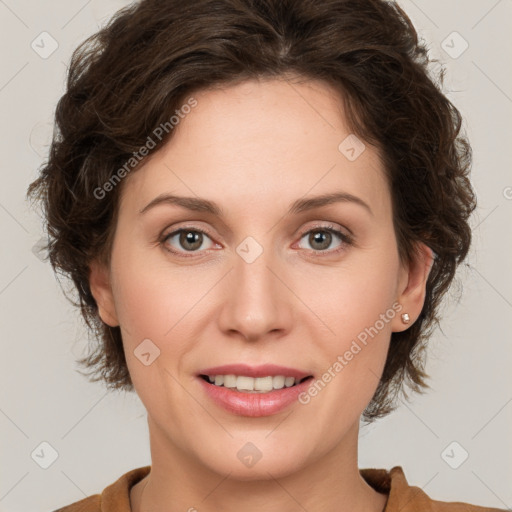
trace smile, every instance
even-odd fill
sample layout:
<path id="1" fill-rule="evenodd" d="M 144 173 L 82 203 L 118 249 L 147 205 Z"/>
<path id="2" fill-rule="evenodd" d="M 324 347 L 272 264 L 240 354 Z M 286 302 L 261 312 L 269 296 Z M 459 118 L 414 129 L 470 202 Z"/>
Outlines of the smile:
<path id="1" fill-rule="evenodd" d="M 227 375 L 201 375 L 201 377 L 216 386 L 232 389 L 240 392 L 257 393 L 264 393 L 279 389 L 292 387 L 298 384 L 308 378 L 298 379 L 294 377 L 279 375 L 254 378 L 252 377 L 229 374 Z"/>

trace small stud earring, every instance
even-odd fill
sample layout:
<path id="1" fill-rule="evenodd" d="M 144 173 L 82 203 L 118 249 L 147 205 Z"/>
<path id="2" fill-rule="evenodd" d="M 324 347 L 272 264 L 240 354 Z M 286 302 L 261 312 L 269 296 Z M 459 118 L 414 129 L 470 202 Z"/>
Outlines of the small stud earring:
<path id="1" fill-rule="evenodd" d="M 406 324 L 410 322 L 410 318 L 408 314 L 406 313 L 405 313 L 401 315 L 402 321 Z"/>

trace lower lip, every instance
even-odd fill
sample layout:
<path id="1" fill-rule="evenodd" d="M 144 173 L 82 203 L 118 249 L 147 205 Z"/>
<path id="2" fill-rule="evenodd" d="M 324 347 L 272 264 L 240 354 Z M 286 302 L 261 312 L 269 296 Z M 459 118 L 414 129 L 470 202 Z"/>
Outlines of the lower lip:
<path id="1" fill-rule="evenodd" d="M 239 415 L 253 417 L 259 417 L 273 415 L 283 410 L 294 402 L 298 400 L 298 395 L 306 390 L 312 381 L 312 377 L 310 377 L 303 382 L 294 386 L 271 391 L 266 393 L 246 393 L 219 386 L 206 382 L 202 377 L 198 377 L 200 382 L 208 396 L 217 404 L 232 413 Z"/>

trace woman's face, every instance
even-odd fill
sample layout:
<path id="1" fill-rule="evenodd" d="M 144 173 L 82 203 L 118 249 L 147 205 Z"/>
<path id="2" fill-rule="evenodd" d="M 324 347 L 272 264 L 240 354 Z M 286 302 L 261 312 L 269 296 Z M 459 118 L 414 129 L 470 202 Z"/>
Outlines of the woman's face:
<path id="1" fill-rule="evenodd" d="M 147 410 L 153 447 L 170 450 L 189 461 L 233 478 L 249 479 L 269 473 L 277 477 L 344 450 L 356 450 L 359 418 L 376 390 L 387 355 L 391 332 L 405 329 L 398 312 L 408 312 L 413 322 L 423 303 L 423 270 L 415 276 L 400 266 L 392 220 L 391 198 L 377 150 L 354 139 L 345 123 L 340 98 L 322 82 L 294 84 L 278 80 L 250 82 L 193 95 L 198 104 L 179 123 L 171 140 L 124 182 L 108 282 L 103 289 L 99 271 L 91 273 L 91 285 L 105 322 L 120 326 L 129 369 L 136 391 Z M 262 369 L 268 376 L 313 376 L 300 390 L 258 394 L 216 387 L 200 377 L 209 368 L 233 364 L 255 367 L 267 364 L 283 366 L 289 370 Z M 217 211 L 185 208 L 169 200 L 153 201 L 166 195 L 214 203 Z M 345 200 L 306 202 L 327 194 L 345 194 Z M 241 387 L 270 382 L 237 379 Z M 222 374 L 251 374 L 243 369 L 217 371 Z M 317 392 L 307 390 L 317 380 Z"/>

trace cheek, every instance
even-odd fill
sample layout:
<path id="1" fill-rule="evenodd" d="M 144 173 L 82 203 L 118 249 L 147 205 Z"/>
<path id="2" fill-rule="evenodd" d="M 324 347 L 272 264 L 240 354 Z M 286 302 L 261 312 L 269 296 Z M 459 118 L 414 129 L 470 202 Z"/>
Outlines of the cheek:
<path id="1" fill-rule="evenodd" d="M 196 326 L 206 314 L 205 308 L 209 302 L 204 300 L 205 293 L 214 286 L 218 276 L 208 269 L 200 270 L 192 266 L 186 267 L 173 267 L 161 257 L 150 262 L 150 254 L 133 252 L 121 251 L 122 257 L 118 258 L 113 266 L 115 282 L 114 291 L 116 311 L 123 333 L 123 343 L 127 350 L 133 350 L 145 339 L 151 340 L 160 350 L 163 356 L 170 355 L 172 361 L 178 362 L 177 355 L 181 356 L 192 348 Z M 160 364 L 164 358 L 158 360 Z"/>
<path id="2" fill-rule="evenodd" d="M 164 280 L 155 278 L 151 271 L 141 269 L 128 274 L 120 273 L 115 293 L 116 309 L 121 326 L 126 331 L 133 342 L 140 338 L 158 338 L 170 328 L 172 319 L 168 314 L 173 308 L 172 291 L 167 288 Z"/>
<path id="3" fill-rule="evenodd" d="M 159 253 L 159 249 L 144 250 L 136 237 L 122 231 L 112 252 L 112 267 L 114 296 L 117 316 L 122 327 L 134 342 L 139 338 L 161 338 L 172 326 L 177 316 L 184 313 L 182 304 L 183 292 L 182 279 L 170 270 L 161 257 L 155 258 Z"/>
<path id="4" fill-rule="evenodd" d="M 359 406 L 371 398 L 386 360 L 392 328 L 392 322 L 398 313 L 400 307 L 396 301 L 397 279 L 399 266 L 397 253 L 393 251 L 393 246 L 389 245 L 382 251 L 369 251 L 365 254 L 348 262 L 337 272 L 316 282 L 317 287 L 308 282 L 306 291 L 312 299 L 311 308 L 329 328 L 318 340 L 325 357 L 325 372 L 330 368 L 336 382 L 332 387 L 332 393 L 350 393 L 344 399 L 360 401 Z M 386 257 L 379 256 L 387 253 Z"/>
<path id="5" fill-rule="evenodd" d="M 391 332 L 391 322 L 398 313 L 394 307 L 393 281 L 386 273 L 370 272 L 366 276 L 355 272 L 351 276 L 339 281 L 337 291 L 318 300 L 317 311 L 324 322 L 334 333 L 326 331 L 322 336 L 316 338 L 316 352 L 322 355 L 316 384 L 303 398 L 303 403 L 310 403 L 314 415 L 320 424 L 329 425 L 337 425 L 337 433 L 357 419 L 362 414 L 375 392 L 388 354 Z"/>
<path id="6" fill-rule="evenodd" d="M 338 269 L 317 271 L 313 274 L 309 272 L 310 278 L 297 288 L 297 294 L 308 298 L 307 303 L 311 310 L 319 316 L 335 335 L 338 340 L 343 344 L 366 328 L 374 325 L 377 320 L 391 308 L 396 299 L 398 261 L 393 256 L 392 249 L 388 249 L 391 254 L 386 260 L 370 254 L 349 261 Z"/>
<path id="7" fill-rule="evenodd" d="M 154 265 L 148 265 L 133 255 L 126 255 L 115 267 L 115 295 L 116 309 L 122 332 L 122 338 L 128 369 L 134 386 L 139 397 L 149 411 L 166 410 L 169 403 L 176 403 L 176 397 L 170 400 L 168 394 L 175 377 L 179 375 L 180 364 L 189 347 L 187 341 L 191 338 L 185 333 L 188 305 L 183 280 L 176 279 L 169 271 Z M 145 360 L 145 353 L 150 354 Z"/>

